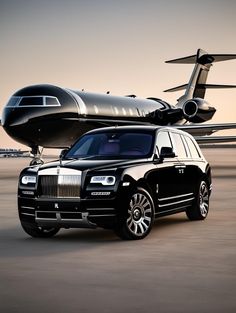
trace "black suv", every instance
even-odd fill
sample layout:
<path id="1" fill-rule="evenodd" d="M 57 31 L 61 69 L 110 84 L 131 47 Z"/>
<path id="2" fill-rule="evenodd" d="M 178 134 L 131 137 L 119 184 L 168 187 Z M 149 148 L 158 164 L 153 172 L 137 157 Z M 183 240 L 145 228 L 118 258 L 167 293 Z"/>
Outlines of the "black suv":
<path id="1" fill-rule="evenodd" d="M 39 166 L 28 167 L 21 172 L 19 180 L 18 199 L 18 205 L 20 221 L 25 232 L 34 237 L 50 237 L 57 233 L 60 228 L 101 227 L 114 229 L 117 235 L 124 239 L 142 239 L 150 232 L 154 219 L 157 217 L 185 211 L 189 220 L 202 220 L 206 218 L 209 208 L 209 198 L 211 190 L 211 172 L 210 167 L 192 136 L 174 128 L 150 126 L 126 126 L 120 127 L 104 128 L 88 132 L 83 136 L 68 150 L 63 152 L 59 160 Z"/>

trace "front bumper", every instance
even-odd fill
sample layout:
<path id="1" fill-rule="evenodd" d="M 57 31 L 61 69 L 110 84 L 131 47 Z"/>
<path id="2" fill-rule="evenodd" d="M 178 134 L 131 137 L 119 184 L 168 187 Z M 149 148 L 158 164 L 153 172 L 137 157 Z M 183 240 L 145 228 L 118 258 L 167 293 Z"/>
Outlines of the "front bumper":
<path id="1" fill-rule="evenodd" d="M 116 199 L 84 199 L 38 198 L 30 198 L 19 196 L 18 199 L 18 208 L 20 220 L 23 222 L 36 224 L 42 227 L 52 226 L 66 228 L 95 228 L 98 226 L 113 226 L 117 218 Z"/>

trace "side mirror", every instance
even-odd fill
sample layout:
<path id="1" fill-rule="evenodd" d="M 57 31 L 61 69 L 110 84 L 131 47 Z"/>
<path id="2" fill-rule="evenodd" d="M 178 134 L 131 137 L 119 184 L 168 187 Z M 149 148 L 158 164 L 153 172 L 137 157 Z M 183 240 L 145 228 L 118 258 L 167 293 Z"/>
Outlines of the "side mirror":
<path id="1" fill-rule="evenodd" d="M 59 158 L 62 159 L 68 151 L 70 149 L 67 148 L 65 149 L 63 149 L 60 154 Z"/>
<path id="2" fill-rule="evenodd" d="M 162 147 L 161 149 L 160 156 L 160 160 L 163 161 L 163 159 L 168 158 L 174 158 L 176 156 L 174 152 L 172 147 Z"/>

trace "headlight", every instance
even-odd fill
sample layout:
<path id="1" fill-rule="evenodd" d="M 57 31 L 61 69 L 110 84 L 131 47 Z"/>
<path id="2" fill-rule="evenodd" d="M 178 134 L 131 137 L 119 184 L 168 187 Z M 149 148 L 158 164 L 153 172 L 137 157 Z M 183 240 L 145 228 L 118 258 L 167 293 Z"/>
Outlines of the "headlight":
<path id="1" fill-rule="evenodd" d="M 92 178 L 91 176 L 91 180 L 90 183 L 94 183 L 101 184 L 105 186 L 109 186 L 110 184 L 110 186 L 115 184 L 116 178 L 113 176 L 93 176 Z"/>
<path id="2" fill-rule="evenodd" d="M 36 184 L 36 176 L 23 176 L 21 179 L 21 183 L 25 185 L 30 184 Z"/>

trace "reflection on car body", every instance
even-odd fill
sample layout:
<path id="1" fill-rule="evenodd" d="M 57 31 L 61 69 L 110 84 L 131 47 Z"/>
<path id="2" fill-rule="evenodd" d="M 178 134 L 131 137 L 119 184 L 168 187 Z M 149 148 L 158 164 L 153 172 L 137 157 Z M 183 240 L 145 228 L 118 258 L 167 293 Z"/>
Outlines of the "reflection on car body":
<path id="1" fill-rule="evenodd" d="M 210 167 L 193 137 L 185 132 L 173 128 L 150 126 L 126 126 L 106 128 L 91 131 L 80 138 L 69 150 L 63 151 L 60 160 L 39 166 L 32 166 L 23 170 L 19 179 L 18 200 L 19 216 L 23 229 L 30 235 L 34 237 L 50 237 L 57 233 L 60 228 L 85 227 L 93 228 L 97 227 L 110 228 L 114 230 L 118 236 L 124 239 L 142 239 L 150 232 L 154 219 L 158 217 L 185 211 L 190 220 L 202 220 L 206 218 L 209 208 L 209 199 L 211 191 L 211 172 Z"/>

